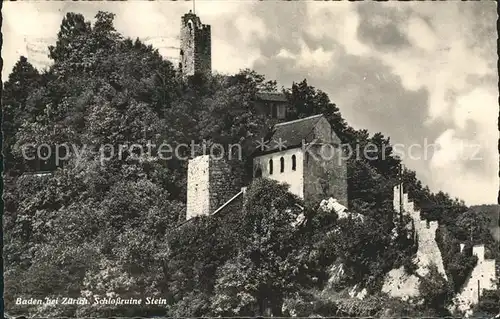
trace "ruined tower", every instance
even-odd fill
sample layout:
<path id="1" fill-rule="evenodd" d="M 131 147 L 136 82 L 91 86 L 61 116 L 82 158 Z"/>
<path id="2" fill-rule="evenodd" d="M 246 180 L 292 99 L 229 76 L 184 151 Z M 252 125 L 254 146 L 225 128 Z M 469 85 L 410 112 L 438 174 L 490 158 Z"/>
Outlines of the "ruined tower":
<path id="1" fill-rule="evenodd" d="M 242 183 L 242 171 L 239 162 L 231 163 L 224 158 L 219 158 L 209 155 L 201 155 L 190 160 L 188 164 L 187 185 L 187 210 L 186 219 L 188 220 L 194 217 L 202 215 L 210 215 L 229 200 L 241 191 Z"/>
<path id="2" fill-rule="evenodd" d="M 211 30 L 210 25 L 202 24 L 200 18 L 191 11 L 183 16 L 181 20 L 180 41 L 180 57 L 179 70 L 183 77 L 190 76 L 198 73 L 203 74 L 211 74 Z"/>

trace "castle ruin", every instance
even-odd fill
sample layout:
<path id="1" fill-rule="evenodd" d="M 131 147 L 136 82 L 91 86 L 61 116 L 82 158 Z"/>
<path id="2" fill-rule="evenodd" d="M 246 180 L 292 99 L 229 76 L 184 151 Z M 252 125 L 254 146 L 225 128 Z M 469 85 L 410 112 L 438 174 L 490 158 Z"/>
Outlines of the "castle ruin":
<path id="1" fill-rule="evenodd" d="M 453 301 L 455 308 L 463 312 L 468 316 L 471 314 L 471 310 L 473 306 L 479 303 L 480 298 L 486 290 L 497 290 L 496 263 L 495 259 L 485 259 L 485 245 L 475 245 L 472 249 L 472 254 L 478 257 L 477 263 L 466 282 Z M 460 252 L 464 249 L 464 244 L 461 244 Z"/>
<path id="2" fill-rule="evenodd" d="M 305 200 L 316 198 L 331 198 L 342 207 L 347 206 L 347 169 L 341 155 L 340 140 L 322 114 L 310 117 L 276 124 L 268 138 L 269 148 L 257 150 L 252 156 L 253 178 L 269 178 L 288 185 L 290 192 Z M 203 155 L 191 159 L 188 164 L 187 206 L 186 221 L 198 216 L 208 216 L 224 211 L 230 207 L 241 207 L 245 189 L 241 182 L 243 172 L 228 163 L 226 159 Z M 438 221 L 421 220 L 420 212 L 408 198 L 408 194 L 403 192 L 402 186 L 398 185 L 394 188 L 393 207 L 396 212 L 410 217 L 418 240 L 418 250 L 414 261 L 417 265 L 416 274 L 412 275 L 405 273 L 404 267 L 391 270 L 386 277 L 381 290 L 391 296 L 406 299 L 419 296 L 420 277 L 426 275 L 431 264 L 436 265 L 440 274 L 448 281 L 440 250 L 436 242 L 436 231 L 439 227 Z M 200 74 L 211 74 L 211 30 L 209 25 L 202 24 L 200 18 L 190 11 L 181 18 L 179 73 L 184 77 Z M 471 252 L 478 257 L 478 262 L 463 287 L 453 301 L 454 308 L 469 314 L 473 306 L 478 303 L 483 291 L 496 289 L 496 265 L 495 260 L 484 259 L 484 245 L 475 245 Z M 254 99 L 255 107 L 258 114 L 264 114 L 279 121 L 285 121 L 287 117 L 288 103 L 285 94 L 276 92 L 258 92 Z M 325 159 L 325 148 L 329 153 Z"/>
<path id="3" fill-rule="evenodd" d="M 241 174 L 239 170 L 224 159 L 220 159 L 209 155 L 203 155 L 196 157 L 189 161 L 188 167 L 187 184 L 187 205 L 186 220 L 202 215 L 208 215 L 212 213 L 241 191 L 241 179 L 236 176 Z"/>
<path id="4" fill-rule="evenodd" d="M 180 54 L 179 71 L 183 77 L 190 76 L 197 74 L 211 74 L 212 65 L 211 64 L 211 29 L 210 25 L 202 24 L 200 18 L 190 10 L 190 11 L 181 18 L 180 41 Z"/>
<path id="5" fill-rule="evenodd" d="M 416 209 L 414 203 L 408 199 L 408 194 L 404 193 L 401 185 L 394 186 L 393 203 L 393 207 L 396 212 L 400 213 L 402 207 L 402 213 L 411 217 L 418 240 L 418 248 L 416 260 L 417 268 L 416 275 L 407 274 L 403 267 L 391 270 L 387 275 L 383 284 L 382 291 L 393 297 L 405 299 L 419 296 L 419 290 L 420 276 L 425 276 L 428 272 L 428 267 L 432 264 L 436 265 L 440 274 L 447 280 L 447 276 L 445 272 L 441 253 L 436 241 L 436 231 L 439 227 L 438 221 L 433 221 L 421 220 L 420 211 Z M 469 316 L 474 305 L 478 304 L 480 298 L 486 290 L 492 290 L 497 289 L 496 261 L 493 259 L 485 259 L 485 249 L 484 245 L 475 245 L 472 249 L 472 254 L 478 257 L 478 263 L 474 268 L 460 291 L 453 301 L 453 305 L 449 310 L 460 310 Z M 460 250 L 462 251 L 465 245 L 461 243 Z"/>
<path id="6" fill-rule="evenodd" d="M 322 114 L 302 119 L 276 124 L 268 138 L 269 148 L 264 149 L 258 148 L 253 155 L 253 178 L 269 178 L 290 186 L 289 191 L 301 198 L 307 200 L 319 198 L 336 198 L 340 204 L 347 206 L 347 170 L 346 161 L 341 155 L 340 141 L 328 122 Z M 229 165 L 225 159 L 216 159 L 208 154 L 191 159 L 188 164 L 188 173 L 187 220 L 195 216 L 215 214 L 242 195 L 241 183 L 243 171 L 238 169 L 233 165 Z M 282 145 L 276 144 L 281 139 Z"/>

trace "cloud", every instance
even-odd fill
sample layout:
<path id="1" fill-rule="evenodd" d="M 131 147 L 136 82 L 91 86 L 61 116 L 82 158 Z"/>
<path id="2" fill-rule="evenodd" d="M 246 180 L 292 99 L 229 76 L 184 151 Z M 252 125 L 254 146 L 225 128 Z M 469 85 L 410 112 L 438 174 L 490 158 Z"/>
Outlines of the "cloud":
<path id="1" fill-rule="evenodd" d="M 408 13 L 400 9 L 400 7 L 395 7 L 394 10 L 389 10 L 378 3 L 370 2 L 356 7 L 360 22 L 357 31 L 357 35 L 361 41 L 381 51 L 387 51 L 398 50 L 402 48 L 406 48 L 410 46 L 410 42 L 407 36 L 403 30 L 408 17 Z"/>
<path id="2" fill-rule="evenodd" d="M 328 93 L 351 126 L 389 135 L 394 143 L 409 145 L 427 142 L 441 145 L 430 159 L 404 161 L 434 191 L 442 190 L 464 199 L 469 203 L 496 202 L 498 161 L 497 148 L 498 84 L 496 45 L 496 11 L 494 2 L 383 2 L 274 2 L 226 1 L 218 3 L 200 2 L 195 6 L 203 22 L 212 25 L 212 58 L 214 71 L 230 73 L 249 67 L 286 86 L 307 78 L 310 84 Z M 30 45 L 37 45 L 33 39 L 54 37 L 64 14 L 69 11 L 81 12 L 91 19 L 99 9 L 116 13 L 115 27 L 126 36 L 146 37 L 166 55 L 177 55 L 176 50 L 165 47 L 177 45 L 181 15 L 191 8 L 192 3 L 174 2 L 45 2 L 4 3 L 4 46 L 2 54 L 5 61 L 4 76 L 9 73 L 19 54 L 26 51 L 24 36 L 31 37 Z M 471 161 L 463 157 L 464 145 L 479 145 L 478 153 L 484 160 Z"/>
<path id="3" fill-rule="evenodd" d="M 391 137 L 392 141 L 409 146 L 413 144 L 435 143 L 441 146 L 429 159 L 407 160 L 406 164 L 417 171 L 417 175 L 434 190 L 443 190 L 463 198 L 469 203 L 492 202 L 496 200 L 498 163 L 496 147 L 497 91 L 496 56 L 494 49 L 496 15 L 493 4 L 478 3 L 466 4 L 449 2 L 436 4 L 348 3 L 308 3 L 306 16 L 301 19 L 303 26 L 298 32 L 296 27 L 283 24 L 280 33 L 294 34 L 292 38 L 270 37 L 256 39 L 256 43 L 266 54 L 255 62 L 254 68 L 286 85 L 307 77 L 310 84 L 326 91 L 353 127 L 366 128 L 373 132 L 381 131 Z M 483 161 L 471 161 L 468 157 L 474 144 Z M 470 181 L 482 186 L 481 191 L 470 187 Z M 459 180 L 460 187 L 450 181 L 450 175 Z"/>
<path id="4" fill-rule="evenodd" d="M 455 128 L 447 130 L 436 140 L 443 148 L 432 158 L 431 169 L 436 172 L 436 183 L 448 189 L 452 194 L 467 194 L 467 197 L 473 197 L 475 203 L 488 202 L 488 198 L 494 198 L 498 189 L 498 179 L 495 173 L 498 169 L 498 154 L 494 151 L 497 146 L 498 138 L 498 131 L 496 127 L 497 118 L 490 115 L 498 113 L 497 104 L 498 94 L 479 87 L 457 97 L 452 115 Z M 453 182 L 448 177 L 453 176 Z"/>
<path id="5" fill-rule="evenodd" d="M 414 16 L 409 18 L 407 29 L 407 38 L 410 43 L 416 46 L 417 48 L 426 52 L 433 52 L 437 50 L 439 45 L 439 40 L 434 32 L 429 25 L 424 19 Z"/>
<path id="6" fill-rule="evenodd" d="M 25 55 L 36 67 L 44 67 L 49 63 L 47 46 L 55 43 L 57 33 L 63 18 L 67 12 L 74 12 L 83 14 L 87 20 L 93 21 L 97 11 L 107 11 L 116 14 L 114 24 L 116 29 L 125 36 L 133 38 L 139 38 L 159 49 L 160 53 L 177 63 L 178 56 L 179 36 L 181 16 L 192 9 L 192 2 L 131 1 L 133 2 L 17 2 L 5 3 L 3 10 L 4 14 L 4 20 L 2 28 L 4 39 L 4 45 L 2 53 L 4 60 L 4 68 L 1 73 L 4 81 L 21 55 Z M 222 72 L 236 72 L 242 68 L 250 67 L 259 54 L 259 50 L 253 50 L 241 49 L 250 47 L 245 43 L 267 31 L 259 21 L 247 15 L 249 2 L 239 2 L 226 2 L 222 5 L 213 5 L 213 3 L 201 2 L 196 4 L 196 9 L 203 13 L 201 18 L 203 23 L 212 24 L 213 69 Z M 238 37 L 226 31 L 238 28 Z"/>
<path id="7" fill-rule="evenodd" d="M 334 52 L 337 47 L 331 47 L 328 43 L 334 43 L 339 45 L 349 54 L 360 56 L 370 53 L 370 47 L 358 40 L 357 32 L 358 28 L 361 21 L 360 17 L 355 10 L 355 6 L 348 2 L 337 2 L 334 9 L 330 3 L 316 3 L 308 5 L 307 18 L 307 23 L 305 23 L 303 28 L 305 29 L 304 36 L 309 36 L 316 40 L 317 45 L 332 49 Z"/>

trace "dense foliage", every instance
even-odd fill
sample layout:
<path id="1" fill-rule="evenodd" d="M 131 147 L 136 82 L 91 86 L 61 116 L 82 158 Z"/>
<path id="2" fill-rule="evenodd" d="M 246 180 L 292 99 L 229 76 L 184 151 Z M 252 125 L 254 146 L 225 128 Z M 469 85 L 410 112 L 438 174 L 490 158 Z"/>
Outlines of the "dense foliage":
<path id="1" fill-rule="evenodd" d="M 284 89 L 291 106 L 289 120 L 323 113 L 349 150 L 372 143 L 378 146 L 378 153 L 369 158 L 355 157 L 348 162 L 348 186 L 350 211 L 364 215 L 364 220 L 337 220 L 337 215 L 320 211 L 315 203 L 304 203 L 287 192 L 286 186 L 259 179 L 250 183 L 244 208 L 228 215 L 194 219 L 178 227 L 185 217 L 187 162 L 176 156 L 162 160 L 154 150 L 151 154 L 139 153 L 129 146 L 167 143 L 172 146 L 194 143 L 204 145 L 240 143 L 243 147 L 243 161 L 249 157 L 255 139 L 273 123 L 257 113 L 251 100 L 259 90 L 277 91 L 276 83 L 250 70 L 244 70 L 235 75 L 194 76 L 185 81 L 178 77 L 171 63 L 164 60 L 155 48 L 122 36 L 113 28 L 113 14 L 98 12 L 93 26 L 78 14 L 69 13 L 63 20 L 56 44 L 50 48 L 51 68 L 41 74 L 22 56 L 4 85 L 2 100 L 4 139 L 5 180 L 4 249 L 5 307 L 15 313 L 29 313 L 36 316 L 82 316 L 93 317 L 167 315 L 180 317 L 215 315 L 227 316 L 265 314 L 282 315 L 285 303 L 305 314 L 372 315 L 376 314 L 411 315 L 423 312 L 379 294 L 381 279 L 392 268 L 407 264 L 415 250 L 413 238 L 395 217 L 392 207 L 392 188 L 397 182 L 400 161 L 393 156 L 389 138 L 350 127 L 326 94 L 302 81 Z M 468 212 L 464 204 L 442 193 L 433 194 L 418 181 L 414 172 L 406 170 L 402 179 L 427 218 L 439 220 L 449 235 L 443 236 L 444 251 L 452 251 L 468 235 L 461 230 L 474 227 L 474 240 L 490 241 L 482 219 Z M 69 155 L 62 167 L 45 176 L 28 175 L 29 166 L 23 165 L 23 148 L 27 143 L 69 146 Z M 165 305 L 119 306 L 102 304 L 57 306 L 13 305 L 16 297 L 47 297 L 102 298 L 119 296 L 124 299 L 151 297 L 165 299 Z M 333 298 L 358 282 L 373 294 L 367 300 L 354 303 L 352 297 Z M 445 263 L 458 288 L 470 266 L 459 268 L 463 260 L 450 256 Z M 343 276 L 333 287 L 329 287 L 331 265 L 342 265 Z M 304 222 L 299 225 L 293 223 L 304 213 Z M 182 148 L 180 156 L 190 155 L 188 148 Z M 319 293 L 328 286 L 330 297 Z M 117 145 L 129 145 L 119 154 Z M 426 289 L 433 290 L 432 277 Z M 311 309 L 303 305 L 312 301 Z"/>
<path id="2" fill-rule="evenodd" d="M 423 298 L 423 303 L 427 308 L 432 309 L 438 312 L 441 316 L 446 315 L 446 311 L 445 307 L 451 299 L 453 295 L 448 287 L 449 284 L 443 276 L 439 272 L 437 266 L 432 264 L 429 268 L 429 270 L 427 274 L 421 278 L 419 285 L 419 291 Z"/>

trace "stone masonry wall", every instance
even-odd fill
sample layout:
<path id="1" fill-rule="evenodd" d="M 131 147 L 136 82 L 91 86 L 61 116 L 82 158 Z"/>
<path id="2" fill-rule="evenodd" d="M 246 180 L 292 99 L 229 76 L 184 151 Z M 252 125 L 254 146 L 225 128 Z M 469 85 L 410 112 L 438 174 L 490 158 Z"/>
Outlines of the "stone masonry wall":
<path id="1" fill-rule="evenodd" d="M 194 63 L 195 73 L 202 73 L 206 75 L 211 74 L 211 26 L 203 24 L 201 28 L 196 31 L 195 36 L 195 56 Z"/>
<path id="2" fill-rule="evenodd" d="M 210 183 L 209 174 L 209 156 L 199 156 L 189 161 L 188 165 L 187 188 L 187 207 L 186 220 L 199 215 L 208 215 L 210 207 L 209 198 L 209 187 Z"/>
<path id="3" fill-rule="evenodd" d="M 323 117 L 315 124 L 313 135 L 320 143 L 311 147 L 305 146 L 304 169 L 304 199 L 314 199 L 319 197 L 323 199 L 331 197 L 337 200 L 341 204 L 348 207 L 347 185 L 347 161 L 343 153 L 341 146 L 341 142 L 326 119 Z M 316 141 L 310 141 L 312 145 Z"/>
<path id="4" fill-rule="evenodd" d="M 209 194 L 210 212 L 211 213 L 221 206 L 234 196 L 241 191 L 242 184 L 241 183 L 241 167 L 237 167 L 234 162 L 233 165 L 224 159 L 220 159 L 210 158 L 210 190 Z"/>
<path id="5" fill-rule="evenodd" d="M 242 174 L 242 169 L 236 165 L 223 159 L 218 159 L 209 155 L 195 157 L 195 158 L 189 161 L 188 168 L 187 203 L 187 210 L 186 219 L 201 215 L 209 215 L 241 190 L 241 184 L 242 178 L 238 175 Z"/>
<path id="6" fill-rule="evenodd" d="M 304 198 L 307 200 L 317 198 L 327 198 L 331 197 L 337 200 L 341 204 L 348 207 L 347 185 L 347 164 L 345 159 L 341 155 L 342 150 L 338 147 L 330 147 L 324 148 L 320 145 L 308 148 L 304 157 Z"/>
<path id="7" fill-rule="evenodd" d="M 408 194 L 403 193 L 402 199 L 403 213 L 411 217 L 414 223 L 416 232 L 418 236 L 418 247 L 416 263 L 417 263 L 417 274 L 424 277 L 428 272 L 428 268 L 430 264 L 435 264 L 442 275 L 447 279 L 442 259 L 441 253 L 435 239 L 436 230 L 439 226 L 435 220 L 430 222 L 421 219 L 419 210 L 415 209 L 414 203 L 408 200 Z M 383 286 L 382 291 L 394 297 L 406 298 L 418 296 L 418 292 L 419 278 L 414 275 L 410 275 L 406 274 L 403 267 L 389 271 Z M 394 209 L 398 214 L 400 211 L 400 189 L 397 185 L 394 189 L 393 200 L 393 205 Z"/>
<path id="8" fill-rule="evenodd" d="M 454 300 L 454 304 L 458 310 L 465 312 L 466 314 L 470 314 L 470 309 L 479 302 L 479 297 L 483 294 L 485 290 L 497 290 L 496 263 L 494 259 L 484 259 L 484 253 L 485 249 L 484 245 L 473 246 L 473 251 L 472 253 L 478 257 L 478 261 L 464 285 Z"/>
<path id="9" fill-rule="evenodd" d="M 211 27 L 208 25 L 202 24 L 198 16 L 192 13 L 188 13 L 183 16 L 181 20 L 180 45 L 181 54 L 180 59 L 180 70 L 183 76 L 190 76 L 196 73 L 202 73 L 211 74 Z"/>
<path id="10" fill-rule="evenodd" d="M 489 260 L 484 258 L 485 245 L 477 245 L 473 247 L 473 254 L 478 256 L 478 262 L 461 290 L 453 300 L 454 306 L 450 310 L 457 309 L 464 312 L 469 316 L 471 307 L 478 302 L 478 297 L 484 293 L 484 290 L 497 289 L 497 285 L 496 264 L 495 260 Z M 415 229 L 419 237 L 417 257 L 418 261 L 418 266 L 417 273 L 422 276 L 427 273 L 427 268 L 430 263 L 436 264 L 440 273 L 446 278 L 444 267 L 440 251 L 435 240 L 435 232 L 439 226 L 437 222 L 421 220 L 419 211 L 415 209 L 413 202 L 409 201 L 407 194 L 403 194 L 403 207 L 404 213 L 409 215 L 413 220 L 415 225 Z M 389 272 L 383 286 L 382 291 L 388 293 L 394 297 L 406 298 L 418 296 L 418 290 L 419 280 L 417 276 L 406 274 L 402 266 L 400 269 L 395 269 Z M 393 205 L 396 212 L 400 212 L 400 189 L 397 185 L 394 189 Z"/>

